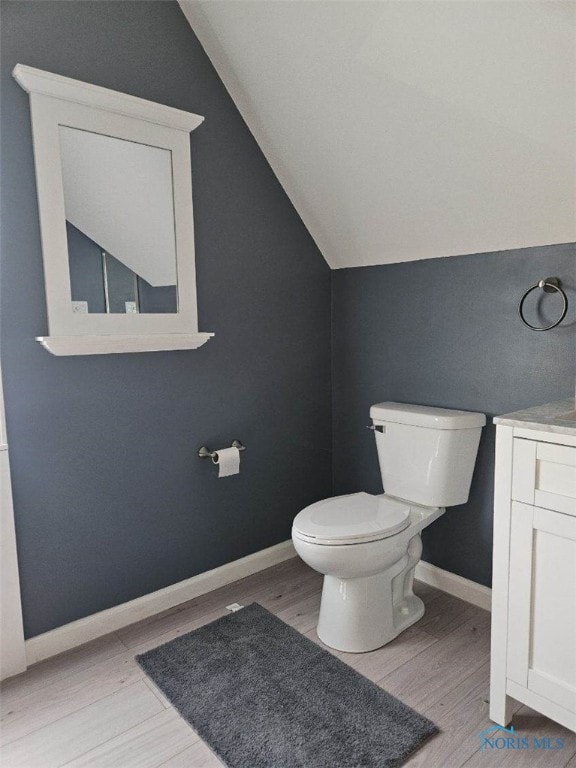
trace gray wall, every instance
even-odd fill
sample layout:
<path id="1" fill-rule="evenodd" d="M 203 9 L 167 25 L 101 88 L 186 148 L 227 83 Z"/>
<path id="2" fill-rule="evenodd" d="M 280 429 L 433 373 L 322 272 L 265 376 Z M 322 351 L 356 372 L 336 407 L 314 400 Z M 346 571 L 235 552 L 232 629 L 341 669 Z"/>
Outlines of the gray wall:
<path id="1" fill-rule="evenodd" d="M 2 2 L 2 354 L 26 636 L 31 636 L 186 578 L 289 538 L 292 517 L 305 505 L 331 493 L 330 354 L 330 272 L 248 130 L 175 2 Z M 61 358 L 50 356 L 33 338 L 47 333 L 41 254 L 27 94 L 11 79 L 11 69 L 19 62 L 205 115 L 205 123 L 193 134 L 192 145 L 200 329 L 217 335 L 198 351 Z M 219 448 L 235 437 L 246 443 L 241 475 L 217 481 L 214 467 L 195 456 L 201 443 Z"/>
<path id="2" fill-rule="evenodd" d="M 372 434 L 365 429 L 370 404 L 387 399 L 484 411 L 488 416 L 574 394 L 575 246 L 554 246 L 516 251 L 330 272 L 255 143 L 175 2 L 2 2 L 2 353 L 26 632 L 28 637 L 186 578 L 288 538 L 292 518 L 304 505 L 335 492 L 382 491 Z M 47 331 L 27 96 L 9 75 L 16 61 L 203 114 L 207 121 L 192 135 L 200 328 L 217 334 L 204 348 L 191 352 L 64 358 L 52 357 L 32 339 Z M 485 429 L 469 504 L 450 511 L 424 533 L 426 560 L 487 585 L 490 581 L 492 517 L 493 427 Z M 532 333 L 519 323 L 515 306 L 522 291 L 540 277 L 558 274 L 570 287 L 571 312 L 567 326 L 546 334 Z M 241 476 L 217 481 L 213 467 L 195 457 L 200 443 L 220 447 L 236 436 L 246 443 Z M 331 390 L 330 281 L 332 285 L 333 346 Z"/>
<path id="3" fill-rule="evenodd" d="M 334 493 L 350 493 L 361 489 L 378 494 L 382 487 L 373 435 L 363 427 L 369 423 L 369 405 L 386 400 L 417 403 L 485 412 L 490 416 L 574 395 L 576 367 L 576 245 L 571 244 L 431 260 L 376 267 L 339 270 L 333 273 L 333 405 Z M 488 586 L 491 580 L 494 426 L 485 428 L 468 504 L 451 509 L 423 533 L 424 560 Z M 540 278 L 559 275 L 568 289 L 571 308 L 563 326 L 547 333 L 534 333 L 520 323 L 516 309 L 521 293 Z M 540 308 L 551 316 L 559 305 L 551 295 Z M 538 317 L 534 307 L 526 306 L 533 321 Z"/>

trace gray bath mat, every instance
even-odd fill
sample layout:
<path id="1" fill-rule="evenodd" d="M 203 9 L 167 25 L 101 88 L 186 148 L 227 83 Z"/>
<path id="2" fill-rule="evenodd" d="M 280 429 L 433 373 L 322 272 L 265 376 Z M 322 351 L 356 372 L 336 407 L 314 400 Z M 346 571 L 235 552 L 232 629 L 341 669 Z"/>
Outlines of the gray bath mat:
<path id="1" fill-rule="evenodd" d="M 139 656 L 139 664 L 187 721 L 230 768 L 391 768 L 398 765 L 425 740 L 438 731 L 436 726 L 255 603 Z"/>

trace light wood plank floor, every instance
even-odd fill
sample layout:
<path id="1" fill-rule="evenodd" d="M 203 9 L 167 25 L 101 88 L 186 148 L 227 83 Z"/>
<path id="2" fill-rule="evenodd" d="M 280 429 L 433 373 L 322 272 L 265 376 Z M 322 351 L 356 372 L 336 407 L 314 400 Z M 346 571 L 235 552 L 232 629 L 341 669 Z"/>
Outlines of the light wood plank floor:
<path id="1" fill-rule="evenodd" d="M 1 740 L 0 765 L 4 768 L 213 768 L 223 765 L 156 688 L 144 675 L 134 660 L 134 656 L 226 614 L 225 606 L 235 601 L 245 605 L 255 600 L 320 645 L 315 633 L 320 599 L 321 577 L 295 558 L 38 665 L 2 685 Z M 438 724 L 441 731 L 405 763 L 412 768 L 475 768 L 481 766 L 545 766 L 549 768 L 576 768 L 576 735 L 522 705 L 518 705 L 513 723 L 519 736 L 563 738 L 566 746 L 561 750 L 479 752 L 479 732 L 491 725 L 487 715 L 489 682 L 489 613 L 420 583 L 415 588 L 426 604 L 426 613 L 422 620 L 384 648 L 365 654 L 334 653 L 348 664 Z"/>

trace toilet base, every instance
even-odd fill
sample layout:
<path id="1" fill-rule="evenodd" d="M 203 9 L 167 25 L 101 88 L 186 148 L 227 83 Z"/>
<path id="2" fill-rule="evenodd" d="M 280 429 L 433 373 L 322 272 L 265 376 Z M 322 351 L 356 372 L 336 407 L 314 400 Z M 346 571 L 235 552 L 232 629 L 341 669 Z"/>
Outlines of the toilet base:
<path id="1" fill-rule="evenodd" d="M 385 571 L 366 577 L 344 579 L 329 575 L 324 576 L 320 613 L 317 631 L 319 639 L 326 645 L 340 651 L 356 653 L 372 651 L 388 643 L 421 618 L 424 614 L 424 602 L 413 593 L 414 570 L 423 550 L 419 534 L 411 539 L 405 556 Z"/>

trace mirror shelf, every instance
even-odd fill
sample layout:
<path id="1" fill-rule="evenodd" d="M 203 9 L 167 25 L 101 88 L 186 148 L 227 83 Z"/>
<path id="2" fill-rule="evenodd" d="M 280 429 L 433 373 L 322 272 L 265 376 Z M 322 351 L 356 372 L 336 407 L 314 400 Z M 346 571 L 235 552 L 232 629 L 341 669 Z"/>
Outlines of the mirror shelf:
<path id="1" fill-rule="evenodd" d="M 133 336 L 112 335 L 108 336 L 87 336 L 48 336 L 35 338 L 46 349 L 54 355 L 60 356 L 111 354 L 131 352 L 144 352 L 189 350 L 196 349 L 205 344 L 215 334 L 211 333 L 198 333 L 194 334 L 161 334 Z"/>
<path id="2" fill-rule="evenodd" d="M 29 94 L 49 329 L 36 339 L 51 353 L 58 356 L 197 349 L 215 334 L 198 331 L 192 195 L 190 133 L 204 121 L 203 116 L 19 64 L 12 71 L 17 83 Z"/>

